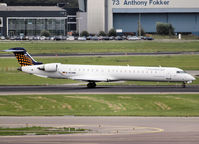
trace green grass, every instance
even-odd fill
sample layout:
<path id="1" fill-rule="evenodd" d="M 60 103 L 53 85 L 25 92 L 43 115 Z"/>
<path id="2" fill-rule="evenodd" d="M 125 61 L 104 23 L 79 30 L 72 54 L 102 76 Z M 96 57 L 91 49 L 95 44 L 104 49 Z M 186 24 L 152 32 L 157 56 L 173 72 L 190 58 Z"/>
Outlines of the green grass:
<path id="1" fill-rule="evenodd" d="M 134 95 L 133 94 L 129 95 L 122 94 L 114 95 L 116 94 L 94 95 L 95 94 L 89 95 L 74 94 L 72 95 L 20 95 L 18 96 L 14 95 L 0 96 L 0 115 L 3 116 L 61 116 L 65 115 L 92 116 L 199 116 L 199 94 L 166 94 L 162 95 L 158 94 Z"/>
<path id="2" fill-rule="evenodd" d="M 128 66 L 126 65 L 135 66 L 153 66 L 172 67 L 177 67 L 188 70 L 199 70 L 199 64 L 198 66 L 199 56 L 197 55 L 179 55 L 177 56 L 125 56 L 105 57 L 100 57 L 102 56 L 96 57 L 65 57 L 59 58 L 61 57 L 55 58 L 34 58 L 38 61 L 40 61 L 44 63 L 53 63 L 72 64 L 78 64 L 107 65 L 117 65 Z M 19 66 L 16 59 L 15 60 L 13 55 L 13 58 L 0 58 L 0 71 L 7 70 L 11 71 L 15 69 L 15 68 Z"/>
<path id="3" fill-rule="evenodd" d="M 36 60 L 41 61 L 45 63 L 51 63 L 56 62 L 54 63 L 73 64 L 85 64 L 106 65 L 120 65 L 127 66 L 125 65 L 136 66 L 162 66 L 177 67 L 181 68 L 185 70 L 199 70 L 199 56 L 197 55 L 183 55 L 179 56 L 129 56 L 107 57 L 75 57 L 53 58 L 36 58 Z M 76 81 L 69 80 L 63 79 L 50 79 L 42 78 L 17 71 L 17 67 L 19 67 L 19 63 L 18 65 L 16 58 L 0 58 L 0 85 L 41 85 L 62 84 L 75 83 Z M 133 82 L 137 84 L 141 82 Z M 198 79 L 197 81 L 196 80 L 197 84 L 199 83 Z M 128 81 L 128 85 L 130 83 L 133 83 Z M 151 83 L 154 84 L 158 84 L 156 83 Z"/>
<path id="4" fill-rule="evenodd" d="M 27 49 L 29 53 L 36 54 L 43 54 L 52 53 L 56 54 L 63 53 L 107 53 L 120 52 L 118 53 L 124 52 L 122 53 L 131 52 L 175 52 L 184 51 L 182 52 L 189 51 L 199 51 L 199 41 L 177 41 L 179 42 L 173 41 L 165 42 L 159 41 L 161 42 L 155 41 L 139 41 L 133 42 L 129 41 L 115 42 L 106 42 L 102 41 L 96 42 L 27 42 L 21 41 L 23 42 L 1 42 L 0 45 L 0 50 L 3 50 L 15 47 L 23 47 Z"/>
<path id="5" fill-rule="evenodd" d="M 70 80 L 66 79 L 57 79 L 43 78 L 28 74 L 21 72 L 17 72 L 17 71 L 15 72 L 0 72 L 0 85 L 49 85 L 64 84 L 68 84 L 77 83 L 77 81 Z"/>
<path id="6" fill-rule="evenodd" d="M 29 135 L 27 134 L 36 135 L 47 135 L 51 134 L 52 135 L 59 134 L 63 134 L 80 133 L 89 131 L 85 129 L 68 128 L 61 128 L 45 127 L 24 127 L 20 128 L 0 128 L 0 136 L 8 136 L 25 135 Z"/>

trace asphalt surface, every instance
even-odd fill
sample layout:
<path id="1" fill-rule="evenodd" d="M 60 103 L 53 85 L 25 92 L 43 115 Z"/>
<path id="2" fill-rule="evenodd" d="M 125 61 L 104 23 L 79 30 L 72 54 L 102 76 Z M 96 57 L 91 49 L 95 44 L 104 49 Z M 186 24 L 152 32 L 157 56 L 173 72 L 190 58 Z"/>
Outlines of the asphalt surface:
<path id="1" fill-rule="evenodd" d="M 98 86 L 95 88 L 87 88 L 86 86 L 70 85 L 60 85 L 56 86 L 0 86 L 0 95 L 9 94 L 55 94 L 69 94 L 73 93 L 75 94 L 79 93 L 80 94 L 89 93 L 94 94 L 98 93 L 100 94 L 109 93 L 113 94 L 114 93 L 159 93 L 199 93 L 199 86 L 195 85 L 196 86 L 190 86 L 190 85 L 185 88 L 183 88 L 180 86 Z"/>
<path id="2" fill-rule="evenodd" d="M 198 144 L 199 140 L 199 129 L 198 125 L 199 121 L 199 118 L 195 117 L 188 118 L 182 117 L 82 117 L 65 116 L 61 117 L 0 117 L 0 127 L 14 127 L 35 126 L 40 126 L 63 127 L 67 127 L 88 128 L 92 130 L 90 133 L 84 134 L 59 135 L 37 136 L 33 135 L 25 136 L 10 136 L 0 137 L 0 144 L 36 144 L 40 143 L 45 144 Z"/>

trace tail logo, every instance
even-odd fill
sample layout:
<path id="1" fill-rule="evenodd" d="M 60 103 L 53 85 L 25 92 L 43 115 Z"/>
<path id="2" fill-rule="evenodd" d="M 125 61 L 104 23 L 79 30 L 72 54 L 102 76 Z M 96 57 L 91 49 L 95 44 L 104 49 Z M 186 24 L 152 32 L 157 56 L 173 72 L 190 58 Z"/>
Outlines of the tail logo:
<path id="1" fill-rule="evenodd" d="M 6 50 L 2 50 L 5 52 L 13 52 L 16 57 L 18 61 L 21 66 L 38 65 L 40 65 L 43 63 L 35 61 L 28 53 L 24 48 L 16 47 L 18 48 L 13 48 Z"/>
<path id="2" fill-rule="evenodd" d="M 27 57 L 29 56 L 22 54 L 24 53 L 15 53 L 15 55 L 20 65 L 23 66 L 33 65 L 33 63 L 31 59 L 32 58 Z"/>

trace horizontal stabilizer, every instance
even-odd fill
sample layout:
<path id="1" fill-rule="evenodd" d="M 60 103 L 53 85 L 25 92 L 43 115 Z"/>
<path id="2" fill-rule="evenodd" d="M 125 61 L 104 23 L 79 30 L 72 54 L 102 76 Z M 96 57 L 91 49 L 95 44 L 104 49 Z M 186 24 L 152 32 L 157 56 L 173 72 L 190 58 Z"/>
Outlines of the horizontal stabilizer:
<path id="1" fill-rule="evenodd" d="M 24 52 L 24 50 L 18 50 L 11 49 L 7 50 L 1 50 L 4 52 Z"/>

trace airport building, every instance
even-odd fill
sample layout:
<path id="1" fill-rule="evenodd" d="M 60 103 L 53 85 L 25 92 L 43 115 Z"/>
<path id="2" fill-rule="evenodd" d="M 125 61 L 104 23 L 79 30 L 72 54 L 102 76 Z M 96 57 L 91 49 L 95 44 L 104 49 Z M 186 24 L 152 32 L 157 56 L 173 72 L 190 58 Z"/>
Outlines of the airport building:
<path id="1" fill-rule="evenodd" d="M 67 27 L 66 23 L 67 15 L 66 10 L 56 6 L 7 6 L 6 4 L 2 4 L 1 6 L 0 4 L 0 36 L 29 36 L 39 36 L 43 30 L 47 30 L 53 35 L 65 35 L 67 32 Z"/>
<path id="2" fill-rule="evenodd" d="M 156 32 L 156 23 L 159 22 L 168 23 L 172 24 L 175 29 L 175 33 L 190 33 L 199 34 L 199 0 L 79 0 L 80 9 L 84 13 L 86 13 L 86 18 L 87 20 L 83 29 L 87 30 L 90 33 L 97 33 L 101 30 L 107 32 L 112 28 L 116 28 L 115 29 L 120 32 L 137 32 L 138 28 L 138 22 L 140 22 L 142 27 L 146 33 L 152 33 Z M 79 20 L 81 23 L 81 15 L 80 14 Z"/>
<path id="3" fill-rule="evenodd" d="M 136 33 L 138 30 L 138 23 L 140 22 L 141 26 L 145 32 L 150 33 L 156 33 L 156 26 L 157 22 L 169 23 L 173 25 L 176 33 L 191 33 L 199 35 L 199 0 L 78 0 L 79 4 L 79 8 L 66 8 L 66 9 L 56 6 L 8 6 L 5 4 L 0 4 L 0 35 L 7 36 L 36 36 L 41 34 L 41 31 L 46 30 L 50 31 L 51 35 L 55 36 L 58 35 L 67 35 L 68 32 L 81 32 L 85 30 L 92 34 L 96 34 L 100 31 L 108 32 L 112 28 L 116 29 L 118 32 L 127 33 Z"/>

